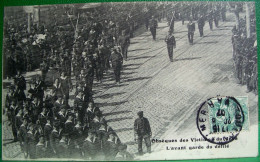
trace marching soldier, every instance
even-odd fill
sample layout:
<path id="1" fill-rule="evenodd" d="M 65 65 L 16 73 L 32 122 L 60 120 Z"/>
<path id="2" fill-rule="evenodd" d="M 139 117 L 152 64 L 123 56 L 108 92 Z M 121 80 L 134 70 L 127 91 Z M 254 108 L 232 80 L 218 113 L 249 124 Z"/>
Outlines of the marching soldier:
<path id="1" fill-rule="evenodd" d="M 193 38 L 195 30 L 195 22 L 194 24 L 190 18 L 190 20 L 188 24 L 187 23 L 188 33 L 188 38 L 190 45 L 193 45 Z"/>
<path id="2" fill-rule="evenodd" d="M 122 31 L 122 34 L 119 38 L 118 42 L 121 47 L 121 49 L 123 56 L 124 60 L 127 61 L 127 56 L 128 48 L 130 44 L 130 37 L 124 33 L 126 32 L 124 31 Z"/>
<path id="3" fill-rule="evenodd" d="M 15 101 L 12 101 L 10 108 L 8 112 L 9 113 L 11 117 L 11 121 L 10 122 L 12 127 L 12 131 L 14 139 L 13 141 L 16 142 L 17 140 L 17 131 L 15 123 L 15 118 L 18 110 L 18 106 L 16 105 Z"/>
<path id="4" fill-rule="evenodd" d="M 170 15 L 170 21 L 168 22 L 169 24 L 169 30 L 173 32 L 174 32 L 174 25 L 176 17 L 175 16 L 175 12 L 172 12 Z"/>
<path id="5" fill-rule="evenodd" d="M 97 81 L 101 83 L 103 78 L 103 69 L 100 55 L 98 49 L 96 49 L 94 54 L 93 55 L 93 64 L 96 74 Z"/>
<path id="6" fill-rule="evenodd" d="M 16 130 L 19 130 L 20 127 L 23 123 L 23 115 L 22 117 L 23 110 L 21 109 L 19 109 L 17 115 L 15 117 L 15 124 Z"/>
<path id="7" fill-rule="evenodd" d="M 21 71 L 18 71 L 16 77 L 15 75 L 14 82 L 15 84 L 18 88 L 19 89 L 23 91 L 26 90 L 26 82 L 25 78 L 21 75 Z"/>
<path id="8" fill-rule="evenodd" d="M 170 61 L 173 62 L 173 48 L 176 48 L 176 43 L 175 38 L 172 33 L 172 31 L 167 32 L 170 33 L 166 36 L 165 41 L 167 45 L 168 53 Z"/>
<path id="9" fill-rule="evenodd" d="M 117 135 L 116 137 L 113 131 L 111 131 L 110 133 L 109 131 L 109 136 L 105 144 L 105 148 L 104 151 L 106 159 L 106 160 L 113 161 L 119 150 L 118 149 L 118 140 Z"/>
<path id="10" fill-rule="evenodd" d="M 112 66 L 114 70 L 115 79 L 117 84 L 120 84 L 120 78 L 121 72 L 123 61 L 123 57 L 121 52 L 120 51 L 119 47 L 115 46 L 112 50 L 111 57 Z"/>
<path id="11" fill-rule="evenodd" d="M 153 15 L 152 18 L 149 24 L 150 26 L 150 30 L 154 41 L 155 39 L 156 41 L 156 30 L 158 26 L 158 24 L 157 19 L 156 21 Z"/>
<path id="12" fill-rule="evenodd" d="M 211 11 L 208 13 L 208 20 L 211 32 L 213 29 L 213 10 L 209 10 Z"/>
<path id="13" fill-rule="evenodd" d="M 70 81 L 69 77 L 65 75 L 65 72 L 62 72 L 60 78 L 60 85 L 61 93 L 65 102 L 64 104 L 68 105 L 69 94 L 70 86 Z"/>
<path id="14" fill-rule="evenodd" d="M 201 15 L 198 21 L 198 30 L 199 28 L 200 37 L 203 37 L 204 36 L 203 31 L 203 30 L 205 23 L 204 17 Z"/>
<path id="15" fill-rule="evenodd" d="M 152 135 L 152 134 L 149 122 L 147 118 L 143 117 L 143 111 L 140 111 L 137 113 L 138 117 L 135 121 L 134 124 L 134 133 L 135 141 L 139 142 L 138 143 L 138 151 L 139 155 L 142 155 L 143 153 L 142 146 L 142 142 L 144 139 L 147 148 L 147 152 L 150 153 L 151 153 L 151 143 L 150 138 Z"/>
<path id="16" fill-rule="evenodd" d="M 47 118 L 47 122 L 44 127 L 44 135 L 45 147 L 47 148 L 46 152 L 46 156 L 51 156 L 51 152 L 50 149 L 51 151 L 50 142 L 50 137 L 52 130 L 51 121 L 49 117 Z"/>
<path id="17" fill-rule="evenodd" d="M 46 156 L 46 154 L 45 154 L 47 150 L 46 149 L 45 145 L 44 144 L 44 137 L 40 137 L 39 141 L 36 146 L 36 158 L 45 158 Z"/>
<path id="18" fill-rule="evenodd" d="M 68 143 L 66 139 L 66 136 L 64 135 L 62 135 L 62 137 L 60 141 L 59 140 L 58 149 L 59 157 L 63 158 L 67 158 L 68 156 Z"/>
<path id="19" fill-rule="evenodd" d="M 215 9 L 213 13 L 213 18 L 214 16 L 213 20 L 214 18 L 215 27 L 218 28 L 219 20 L 219 13 L 218 9 Z"/>
<path id="20" fill-rule="evenodd" d="M 64 134 L 68 140 L 68 144 L 70 142 L 72 134 L 73 134 L 74 124 L 72 120 L 73 116 L 72 118 L 72 114 L 70 114 L 69 113 L 68 118 L 65 123 L 63 135 Z"/>
<path id="21" fill-rule="evenodd" d="M 58 146 L 60 139 L 60 135 L 58 131 L 59 129 L 58 130 L 59 126 L 58 125 L 54 125 L 53 128 L 53 129 L 50 135 L 50 143 L 51 149 L 54 154 L 54 157 L 59 157 L 58 150 Z"/>
<path id="22" fill-rule="evenodd" d="M 96 143 L 96 139 L 95 132 L 92 130 L 90 130 L 88 134 L 88 137 L 84 140 L 83 147 L 83 152 L 85 159 L 86 159 L 90 160 L 88 159 L 94 160 L 96 157 L 98 150 L 99 152 L 97 141 Z"/>
<path id="23" fill-rule="evenodd" d="M 34 125 L 32 123 L 29 127 L 29 131 L 27 132 L 26 137 L 27 141 L 26 139 L 27 147 L 27 153 L 30 158 L 31 159 L 35 159 L 36 157 L 36 146 L 37 142 L 34 129 Z"/>
<path id="24" fill-rule="evenodd" d="M 42 65 L 41 63 L 40 67 L 42 74 L 42 80 L 45 81 L 46 75 L 48 71 L 49 68 L 47 63 L 46 60 L 43 60 Z"/>
<path id="25" fill-rule="evenodd" d="M 105 73 L 107 72 L 110 67 L 109 63 L 109 59 L 111 54 L 111 52 L 107 46 L 106 46 L 104 42 L 102 42 L 99 47 L 100 48 L 98 48 L 101 59 L 102 65 L 103 68 Z"/>
<path id="26" fill-rule="evenodd" d="M 26 159 L 28 155 L 26 151 L 27 147 L 26 134 L 27 136 L 27 119 L 25 118 L 24 117 L 22 125 L 20 126 L 18 136 L 20 143 L 21 149 L 24 154 L 24 156 Z"/>

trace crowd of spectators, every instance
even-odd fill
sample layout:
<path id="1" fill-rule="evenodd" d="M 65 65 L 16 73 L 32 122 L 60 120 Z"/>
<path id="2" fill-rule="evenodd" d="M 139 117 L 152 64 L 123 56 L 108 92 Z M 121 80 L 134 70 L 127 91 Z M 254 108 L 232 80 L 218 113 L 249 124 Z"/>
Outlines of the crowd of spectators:
<path id="1" fill-rule="evenodd" d="M 250 18 L 250 36 L 248 36 L 247 32 L 246 17 L 240 19 L 239 24 L 238 26 L 234 26 L 232 30 L 232 36 L 233 52 L 233 56 L 235 71 L 235 75 L 238 80 L 238 83 L 247 86 L 247 92 L 253 91 L 256 94 L 258 94 L 258 80 L 257 59 L 257 48 L 256 31 L 256 27 L 254 11 L 252 11 L 252 14 Z"/>

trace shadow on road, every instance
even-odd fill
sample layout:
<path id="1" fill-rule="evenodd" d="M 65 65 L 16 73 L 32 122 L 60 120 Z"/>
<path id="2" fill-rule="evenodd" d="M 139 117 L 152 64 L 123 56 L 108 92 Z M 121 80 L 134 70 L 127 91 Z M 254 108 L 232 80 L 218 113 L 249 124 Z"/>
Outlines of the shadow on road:
<path id="1" fill-rule="evenodd" d="M 145 56 L 141 57 L 136 57 L 130 59 L 133 60 L 142 59 L 156 57 L 154 56 Z"/>
<path id="2" fill-rule="evenodd" d="M 128 50 L 128 52 L 132 52 L 137 51 L 148 50 L 146 49 L 134 49 L 132 50 Z"/>
<path id="3" fill-rule="evenodd" d="M 123 65 L 123 67 L 136 66 L 140 66 L 142 64 L 126 64 L 128 65 Z"/>
<path id="4" fill-rule="evenodd" d="M 115 106 L 123 104 L 127 102 L 128 101 L 119 101 L 121 102 L 116 102 L 106 103 L 108 102 L 102 103 L 97 103 L 95 104 L 99 107 L 102 107 Z"/>
<path id="5" fill-rule="evenodd" d="M 133 78 L 127 79 L 127 83 L 128 82 L 140 80 L 149 79 L 153 77 L 139 77 L 137 78 Z"/>
<path id="6" fill-rule="evenodd" d="M 195 44 L 215 44 L 219 42 L 217 41 L 212 41 L 210 42 L 199 42 Z"/>
<path id="7" fill-rule="evenodd" d="M 203 57 L 194 57 L 192 58 L 184 58 L 178 59 L 174 59 L 174 61 L 179 61 L 190 60 L 201 59 Z"/>
<path id="8" fill-rule="evenodd" d="M 116 118 L 105 120 L 108 122 L 115 122 L 124 120 L 133 119 L 132 117 L 125 117 L 121 118 Z"/>
<path id="9" fill-rule="evenodd" d="M 206 35 L 203 37 L 219 37 L 223 35 L 215 35 L 211 34 L 213 35 Z"/>
<path id="10" fill-rule="evenodd" d="M 120 95 L 125 93 L 127 92 L 120 92 L 116 93 L 111 93 L 98 96 L 96 98 L 106 99 L 110 98 L 114 96 Z"/>
<path id="11" fill-rule="evenodd" d="M 116 115 L 126 113 L 132 112 L 128 110 L 125 111 L 120 111 L 107 113 L 104 113 L 103 116 Z"/>
<path id="12" fill-rule="evenodd" d="M 118 133 L 120 132 L 129 131 L 133 130 L 133 128 L 132 128 L 123 128 L 119 129 L 113 130 Z"/>

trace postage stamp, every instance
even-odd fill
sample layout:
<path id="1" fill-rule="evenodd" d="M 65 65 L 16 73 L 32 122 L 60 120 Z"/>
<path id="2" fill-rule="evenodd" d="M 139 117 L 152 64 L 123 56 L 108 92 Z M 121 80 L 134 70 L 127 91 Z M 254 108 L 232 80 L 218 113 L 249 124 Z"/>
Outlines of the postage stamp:
<path id="1" fill-rule="evenodd" d="M 216 144 L 226 144 L 236 139 L 239 134 L 241 130 L 248 130 L 249 128 L 247 97 L 217 96 L 217 97 L 210 98 L 206 101 L 202 103 L 198 111 L 197 118 L 197 127 L 200 133 L 204 138 L 208 142 Z"/>
<path id="2" fill-rule="evenodd" d="M 249 128 L 248 115 L 248 108 L 247 104 L 248 98 L 246 97 L 236 97 L 235 99 L 230 97 L 216 97 L 218 98 L 213 98 L 208 101 L 209 116 L 210 132 L 210 133 L 229 132 L 241 130 L 239 129 L 242 128 L 242 130 L 248 130 Z"/>

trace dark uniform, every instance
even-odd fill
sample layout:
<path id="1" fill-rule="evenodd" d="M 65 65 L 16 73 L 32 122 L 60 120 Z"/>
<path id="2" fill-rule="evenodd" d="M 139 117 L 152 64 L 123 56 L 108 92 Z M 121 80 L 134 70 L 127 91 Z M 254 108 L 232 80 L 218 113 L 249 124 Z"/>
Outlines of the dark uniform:
<path id="1" fill-rule="evenodd" d="M 49 68 L 45 60 L 44 60 L 42 64 L 41 63 L 40 67 L 42 74 L 42 80 L 45 81 L 46 75 L 48 71 Z"/>
<path id="2" fill-rule="evenodd" d="M 158 24 L 157 19 L 156 21 L 154 17 L 153 16 L 149 24 L 150 26 L 150 30 L 154 41 L 155 39 L 156 41 L 156 30 L 158 26 Z"/>
<path id="3" fill-rule="evenodd" d="M 66 139 L 65 141 L 65 137 L 64 135 L 60 141 L 59 141 L 58 145 L 58 149 L 59 157 L 64 158 L 68 158 L 69 157 L 68 152 L 68 145 Z"/>
<path id="4" fill-rule="evenodd" d="M 65 100 L 65 104 L 68 105 L 69 95 L 70 85 L 70 81 L 68 76 L 61 76 L 60 79 L 61 86 L 60 87 L 62 95 L 63 96 Z"/>
<path id="5" fill-rule="evenodd" d="M 219 19 L 219 11 L 216 9 L 213 14 L 214 18 L 215 27 L 217 27 L 218 29 Z"/>
<path id="6" fill-rule="evenodd" d="M 210 28 L 210 30 L 213 30 L 213 10 L 211 10 L 208 14 L 208 20 Z"/>
<path id="7" fill-rule="evenodd" d="M 193 43 L 193 38 L 195 30 L 195 23 L 194 23 L 190 20 L 191 21 L 187 24 L 188 32 L 188 39 L 190 44 L 192 45 Z"/>
<path id="8" fill-rule="evenodd" d="M 173 48 L 176 48 L 176 43 L 175 38 L 172 34 L 172 32 L 170 32 L 169 35 L 166 36 L 165 41 L 167 44 L 168 54 L 171 62 L 173 62 Z"/>
<path id="9" fill-rule="evenodd" d="M 99 143 L 96 138 L 93 132 L 90 132 L 89 135 L 89 137 L 85 139 L 82 147 L 84 148 L 82 149 L 84 154 L 85 159 L 89 159 L 90 158 L 92 160 L 96 158 L 97 154 L 100 149 L 100 147 Z"/>
<path id="10" fill-rule="evenodd" d="M 118 40 L 118 42 L 121 47 L 121 49 L 124 59 L 127 60 L 127 56 L 128 48 L 130 44 L 130 38 L 127 34 L 126 36 L 123 32 L 123 35 L 120 36 Z"/>
<path id="11" fill-rule="evenodd" d="M 144 140 L 147 148 L 147 152 L 150 153 L 151 151 L 151 143 L 150 138 L 152 133 L 151 130 L 150 125 L 148 119 L 143 117 L 143 111 L 139 111 L 138 114 L 139 118 L 136 119 L 134 123 L 134 126 L 135 140 L 137 136 L 138 148 L 138 153 L 143 155 L 142 144 L 143 138 Z"/>
<path id="12" fill-rule="evenodd" d="M 108 47 L 103 44 L 99 47 L 99 53 L 101 58 L 102 66 L 105 72 L 107 72 L 110 67 L 109 63 L 109 59 L 111 54 L 111 52 Z"/>
<path id="13" fill-rule="evenodd" d="M 51 132 L 50 137 L 50 144 L 53 154 L 54 152 L 54 157 L 59 157 L 59 155 L 57 151 L 58 151 L 58 147 L 60 139 L 60 137 L 59 132 L 55 129 Z"/>
<path id="14" fill-rule="evenodd" d="M 47 149 L 46 152 L 46 156 L 51 156 L 52 154 L 50 143 L 50 137 L 52 130 L 52 126 L 48 123 L 46 123 L 44 127 L 44 135 L 45 145 Z"/>
<path id="15" fill-rule="evenodd" d="M 44 143 L 43 137 L 41 137 L 39 142 L 37 143 L 36 148 L 36 158 L 43 158 L 48 157 L 46 155 L 46 151 L 47 151 L 45 146 Z"/>
<path id="16" fill-rule="evenodd" d="M 119 150 L 118 148 L 119 146 L 120 141 L 119 143 L 117 138 L 114 137 L 116 136 L 114 132 L 109 132 L 109 136 L 108 140 L 106 140 L 104 147 L 104 151 L 106 159 L 107 161 L 108 159 L 110 161 L 115 160 L 115 156 L 116 156 Z"/>
<path id="17" fill-rule="evenodd" d="M 98 50 L 95 51 L 97 52 L 93 54 L 93 67 L 95 70 L 96 78 L 98 82 L 102 82 L 103 76 L 103 68 L 100 55 L 98 51 Z"/>
<path id="18" fill-rule="evenodd" d="M 25 158 L 27 158 L 27 152 L 26 154 L 27 144 L 26 138 L 27 132 L 27 126 L 24 124 L 22 124 L 19 129 L 19 131 L 18 136 L 22 152 L 25 154 Z M 25 118 L 24 120 L 26 120 Z"/>
<path id="19" fill-rule="evenodd" d="M 205 23 L 204 17 L 202 16 L 201 16 L 198 21 L 198 27 L 200 35 L 200 37 L 203 37 L 204 33 L 203 35 L 203 30 Z"/>
<path id="20" fill-rule="evenodd" d="M 21 72 L 18 72 L 18 75 L 14 78 L 14 82 L 18 89 L 22 91 L 26 90 L 26 81 L 24 77 L 19 73 Z"/>
<path id="21" fill-rule="evenodd" d="M 36 146 L 37 142 L 34 132 L 30 131 L 28 131 L 26 136 L 27 140 L 27 149 L 28 155 L 31 159 L 35 159 L 36 157 Z"/>

